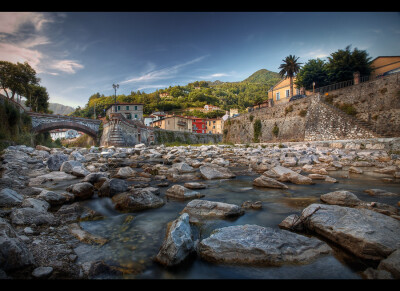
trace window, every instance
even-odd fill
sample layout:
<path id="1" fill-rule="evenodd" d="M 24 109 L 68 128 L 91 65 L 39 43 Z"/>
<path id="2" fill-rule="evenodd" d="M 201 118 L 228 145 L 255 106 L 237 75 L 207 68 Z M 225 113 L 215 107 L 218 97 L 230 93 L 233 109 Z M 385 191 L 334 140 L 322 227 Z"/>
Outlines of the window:
<path id="1" fill-rule="evenodd" d="M 135 119 L 139 118 L 138 117 L 137 113 L 136 115 L 135 113 Z"/>
<path id="2" fill-rule="evenodd" d="M 129 106 L 126 106 L 126 110 L 129 110 Z"/>
<path id="3" fill-rule="evenodd" d="M 296 95 L 299 95 L 300 94 L 300 90 L 298 89 L 296 89 Z"/>
<path id="4" fill-rule="evenodd" d="M 137 106 L 133 107 L 136 109 L 133 110 L 137 110 Z"/>
<path id="5" fill-rule="evenodd" d="M 118 107 L 118 111 L 121 110 L 119 105 Z"/>
<path id="6" fill-rule="evenodd" d="M 276 95 L 276 100 L 280 100 L 280 92 L 277 92 Z"/>
<path id="7" fill-rule="evenodd" d="M 288 90 L 286 90 L 286 96 L 284 97 L 289 97 L 290 95 L 290 89 Z"/>

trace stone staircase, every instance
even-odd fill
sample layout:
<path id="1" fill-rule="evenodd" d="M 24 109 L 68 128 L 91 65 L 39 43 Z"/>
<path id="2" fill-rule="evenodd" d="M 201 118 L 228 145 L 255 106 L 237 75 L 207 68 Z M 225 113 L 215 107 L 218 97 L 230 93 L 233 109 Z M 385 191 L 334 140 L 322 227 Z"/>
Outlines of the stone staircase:
<path id="1" fill-rule="evenodd" d="M 347 114 L 341 110 L 330 103 L 321 98 L 320 101 L 334 112 L 346 120 L 350 122 L 354 123 L 365 130 L 369 131 L 375 135 L 380 138 L 389 138 L 394 136 L 388 131 L 377 131 L 375 130 L 375 126 L 368 122 L 364 121 Z"/>
<path id="2" fill-rule="evenodd" d="M 125 141 L 122 134 L 121 130 L 118 126 L 116 129 L 111 130 L 109 138 L 109 145 L 113 145 L 117 147 L 120 146 L 120 147 L 125 146 Z"/>

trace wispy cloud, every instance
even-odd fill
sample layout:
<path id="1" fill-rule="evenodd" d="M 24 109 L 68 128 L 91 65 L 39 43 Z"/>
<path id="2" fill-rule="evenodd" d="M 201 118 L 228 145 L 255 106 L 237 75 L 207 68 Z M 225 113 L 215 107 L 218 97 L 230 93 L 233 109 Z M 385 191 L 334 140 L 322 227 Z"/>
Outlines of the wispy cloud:
<path id="1" fill-rule="evenodd" d="M 85 67 L 76 60 L 59 60 L 53 59 L 50 55 L 42 53 L 42 46 L 52 44 L 51 40 L 44 32 L 44 28 L 47 23 L 51 23 L 56 21 L 55 15 L 50 14 L 31 12 L 0 12 L 0 60 L 3 60 L 15 63 L 18 62 L 28 62 L 34 68 L 37 73 L 43 73 L 53 75 L 58 75 L 61 73 L 73 74 L 78 70 Z M 57 14 L 56 16 L 63 19 L 67 16 L 63 14 Z"/>
<path id="2" fill-rule="evenodd" d="M 74 74 L 77 70 L 85 68 L 84 67 L 84 66 L 74 60 L 57 60 L 59 61 L 54 61 L 50 66 L 50 68 L 60 71 L 70 74 Z"/>
<path id="3" fill-rule="evenodd" d="M 223 73 L 213 73 L 215 74 L 211 74 L 206 76 L 199 76 L 199 78 L 206 79 L 218 78 L 223 77 L 231 76 L 231 74 Z"/>
<path id="4" fill-rule="evenodd" d="M 138 77 L 131 78 L 127 80 L 120 82 L 120 84 L 123 84 L 139 82 L 149 82 L 157 80 L 168 79 L 174 78 L 180 71 L 183 68 L 195 63 L 199 62 L 205 58 L 207 56 L 203 56 L 199 57 L 184 63 L 161 69 L 152 71 Z"/>

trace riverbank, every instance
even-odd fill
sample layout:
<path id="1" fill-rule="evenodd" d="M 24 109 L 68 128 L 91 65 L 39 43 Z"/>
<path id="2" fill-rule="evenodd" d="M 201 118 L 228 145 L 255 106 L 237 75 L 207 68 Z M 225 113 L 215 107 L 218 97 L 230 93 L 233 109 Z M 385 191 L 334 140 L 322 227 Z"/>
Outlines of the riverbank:
<path id="1" fill-rule="evenodd" d="M 400 219 L 399 215 L 400 155 L 398 138 L 364 140 L 305 142 L 271 144 L 180 146 L 170 147 L 137 145 L 133 148 L 58 148 L 11 146 L 4 150 L 1 159 L 0 198 L 1 249 L 0 278 L 49 278 L 53 279 L 138 278 L 157 277 L 158 272 L 172 274 L 169 270 L 187 264 L 205 264 L 211 270 L 223 265 L 259 267 L 303 268 L 319 266 L 323 278 L 328 275 L 319 264 L 325 260 L 336 266 L 348 277 L 371 278 L 399 278 Z M 355 273 L 337 258 L 351 256 L 362 263 Z M 120 260 L 106 260 L 100 254 L 117 250 L 110 257 L 125 257 Z M 220 277 L 231 278 L 226 268 Z M 353 180 L 362 182 L 350 187 Z M 154 216 L 148 225 L 149 219 L 148 213 Z M 316 194 L 311 198 L 307 192 Z M 141 253 L 146 246 L 146 254 Z M 278 277 L 286 278 L 282 273 Z"/>

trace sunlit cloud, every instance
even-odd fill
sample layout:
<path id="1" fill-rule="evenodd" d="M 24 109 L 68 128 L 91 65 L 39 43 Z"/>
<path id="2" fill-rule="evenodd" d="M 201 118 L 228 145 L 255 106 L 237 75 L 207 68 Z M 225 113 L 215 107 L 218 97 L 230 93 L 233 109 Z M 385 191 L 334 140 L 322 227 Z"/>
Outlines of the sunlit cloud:
<path id="1" fill-rule="evenodd" d="M 52 18 L 42 13 L 30 12 L 0 12 L 0 33 L 13 34 L 17 33 L 24 25 L 29 25 L 33 27 L 35 31 L 40 31 L 43 27 L 44 23 L 53 22 Z"/>
<path id="2" fill-rule="evenodd" d="M 76 73 L 77 70 L 85 68 L 84 67 L 84 66 L 76 61 L 72 60 L 61 60 L 57 61 L 54 61 L 50 66 L 50 68 L 60 71 L 70 74 L 72 74 Z"/>
<path id="3" fill-rule="evenodd" d="M 231 74 L 223 73 L 216 73 L 214 74 L 213 74 L 205 76 L 201 76 L 198 78 L 207 79 L 217 78 L 231 76 Z"/>

